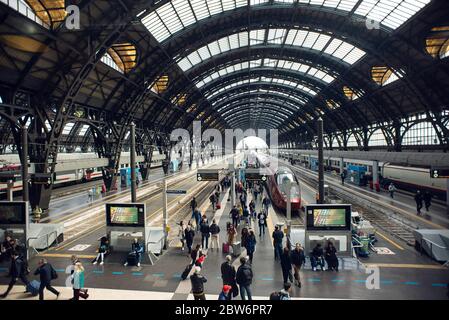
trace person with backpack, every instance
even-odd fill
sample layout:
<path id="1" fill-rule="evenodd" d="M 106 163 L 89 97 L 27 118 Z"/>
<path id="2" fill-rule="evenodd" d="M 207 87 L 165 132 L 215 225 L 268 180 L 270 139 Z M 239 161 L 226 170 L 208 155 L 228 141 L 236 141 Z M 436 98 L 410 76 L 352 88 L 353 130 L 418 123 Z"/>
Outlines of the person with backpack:
<path id="1" fill-rule="evenodd" d="M 290 281 L 291 282 L 293 281 L 292 268 L 292 264 L 289 247 L 288 249 L 287 245 L 283 250 L 283 251 L 280 257 L 281 262 L 281 266 L 283 277 L 283 282 L 286 283 Z"/>
<path id="2" fill-rule="evenodd" d="M 262 235 L 262 234 L 265 235 L 265 230 L 267 223 L 267 217 L 264 211 L 261 211 L 258 215 L 257 217 L 259 229 L 259 237 L 263 236 Z"/>
<path id="3" fill-rule="evenodd" d="M 209 225 L 205 219 L 203 218 L 202 222 L 200 226 L 200 230 L 202 238 L 201 242 L 203 248 L 208 249 L 208 246 L 210 234 L 210 229 Z"/>
<path id="4" fill-rule="evenodd" d="M 388 190 L 391 198 L 394 199 L 394 194 L 397 189 L 396 188 L 394 184 L 393 183 L 392 181 L 388 187 Z"/>
<path id="5" fill-rule="evenodd" d="M 237 207 L 234 205 L 230 212 L 231 217 L 232 219 L 232 223 L 235 228 L 237 228 L 239 221 L 239 213 Z"/>
<path id="6" fill-rule="evenodd" d="M 103 265 L 104 263 L 104 258 L 105 254 L 109 251 L 109 242 L 108 238 L 104 236 L 100 240 L 100 245 L 98 249 L 98 253 L 96 257 L 92 263 L 95 265 L 96 264 L 101 260 L 100 265 Z"/>
<path id="7" fill-rule="evenodd" d="M 9 293 L 12 289 L 16 283 L 19 278 L 25 286 L 27 288 L 30 282 L 27 278 L 27 270 L 24 260 L 22 259 L 17 251 L 13 251 L 11 254 L 11 264 L 10 268 L 9 275 L 11 278 L 7 289 L 6 292 L 1 295 L 0 296 L 2 298 L 6 298 Z"/>
<path id="8" fill-rule="evenodd" d="M 239 292 L 238 289 L 236 282 L 236 272 L 235 268 L 232 264 L 232 258 L 229 254 L 228 256 L 227 254 L 225 262 L 224 261 L 221 265 L 221 274 L 223 285 L 228 285 L 232 287 L 232 292 L 229 293 L 229 300 L 233 299 L 231 298 L 237 296 Z"/>
<path id="9" fill-rule="evenodd" d="M 39 275 L 40 279 L 39 296 L 39 300 L 44 300 L 44 289 L 46 289 L 55 294 L 57 298 L 59 297 L 60 293 L 56 289 L 51 286 L 51 281 L 56 279 L 59 277 L 58 276 L 52 265 L 48 263 L 46 259 L 40 259 L 38 263 L 38 267 L 37 269 L 34 273 L 34 275 Z"/>
<path id="10" fill-rule="evenodd" d="M 280 228 L 280 227 L 276 225 L 275 227 L 275 231 L 273 231 L 272 238 L 273 236 L 273 241 L 275 260 L 276 260 L 281 257 L 282 251 L 282 243 L 284 235 L 284 234 Z"/>
<path id="11" fill-rule="evenodd" d="M 192 291 L 195 300 L 206 300 L 206 298 L 204 292 L 204 285 L 207 281 L 207 280 L 204 276 L 200 274 L 201 270 L 201 267 L 195 265 L 194 269 L 194 273 L 190 278 L 191 281 Z"/>
<path id="12" fill-rule="evenodd" d="M 273 292 L 270 296 L 270 300 L 291 300 L 290 294 L 291 290 L 291 284 L 287 282 L 288 283 L 284 283 L 283 288 L 281 291 Z"/>
<path id="13" fill-rule="evenodd" d="M 216 206 L 215 206 L 217 202 L 217 198 L 215 193 L 214 193 L 210 195 L 209 199 L 211 203 L 213 211 L 217 210 L 216 209 Z"/>
<path id="14" fill-rule="evenodd" d="M 301 287 L 301 281 L 299 272 L 303 264 L 305 264 L 305 257 L 304 250 L 300 243 L 296 243 L 295 249 L 291 251 L 291 261 L 293 266 L 295 283 L 300 289 Z"/>
<path id="15" fill-rule="evenodd" d="M 216 246 L 217 251 L 219 251 L 219 239 L 220 227 L 216 224 L 216 220 L 214 218 L 209 228 L 211 236 L 211 248 L 209 249 L 213 250 Z"/>
<path id="16" fill-rule="evenodd" d="M 86 289 L 84 289 L 84 283 L 85 275 L 84 268 L 81 263 L 82 262 L 76 262 L 74 267 L 74 271 L 72 275 L 73 295 L 72 301 L 73 300 L 79 300 L 80 297 L 84 298 L 82 299 L 87 299 L 89 296 Z"/>
<path id="17" fill-rule="evenodd" d="M 192 229 L 190 225 L 187 225 L 184 236 L 188 250 L 189 255 L 192 251 L 192 247 L 194 239 L 195 233 L 193 229 Z"/>
<path id="18" fill-rule="evenodd" d="M 242 300 L 247 300 L 246 295 L 248 296 L 248 300 L 252 300 L 251 287 L 253 276 L 253 272 L 251 266 L 247 263 L 247 259 L 245 257 L 241 257 L 240 260 L 240 264 L 241 264 L 238 269 L 236 275 L 236 281 L 240 288 L 240 292 Z"/>

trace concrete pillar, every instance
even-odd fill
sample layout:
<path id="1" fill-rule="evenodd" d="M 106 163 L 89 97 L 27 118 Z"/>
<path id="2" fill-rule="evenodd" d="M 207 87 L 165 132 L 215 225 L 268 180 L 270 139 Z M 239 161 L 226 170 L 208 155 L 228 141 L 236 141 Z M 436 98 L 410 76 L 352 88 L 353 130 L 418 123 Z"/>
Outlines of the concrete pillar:
<path id="1" fill-rule="evenodd" d="M 7 183 L 7 201 L 8 201 L 12 202 L 13 200 L 13 192 L 14 182 L 12 180 L 8 180 Z"/>
<path id="2" fill-rule="evenodd" d="M 163 179 L 162 193 L 163 207 L 163 222 L 164 242 L 164 247 L 165 251 L 167 249 L 168 231 L 167 229 L 168 225 L 168 213 L 167 188 L 167 181 L 165 177 Z"/>
<path id="3" fill-rule="evenodd" d="M 376 191 L 377 189 L 376 187 L 379 183 L 379 171 L 378 173 L 379 164 L 377 160 L 375 160 L 374 162 L 373 160 L 372 171 L 373 183 L 373 187 Z"/>

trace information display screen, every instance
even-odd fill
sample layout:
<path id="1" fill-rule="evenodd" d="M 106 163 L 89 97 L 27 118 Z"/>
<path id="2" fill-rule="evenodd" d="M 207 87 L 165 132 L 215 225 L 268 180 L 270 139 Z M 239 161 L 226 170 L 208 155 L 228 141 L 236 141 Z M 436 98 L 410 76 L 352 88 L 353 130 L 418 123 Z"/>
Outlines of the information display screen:
<path id="1" fill-rule="evenodd" d="M 351 205 L 311 205 L 307 207 L 307 229 L 312 230 L 350 230 L 351 209 Z"/>
<path id="2" fill-rule="evenodd" d="M 0 225 L 9 225 L 26 224 L 26 202 L 0 202 Z"/>
<path id="3" fill-rule="evenodd" d="M 137 227 L 141 227 L 145 226 L 145 208 L 144 204 L 106 204 L 107 226 L 122 226 Z"/>

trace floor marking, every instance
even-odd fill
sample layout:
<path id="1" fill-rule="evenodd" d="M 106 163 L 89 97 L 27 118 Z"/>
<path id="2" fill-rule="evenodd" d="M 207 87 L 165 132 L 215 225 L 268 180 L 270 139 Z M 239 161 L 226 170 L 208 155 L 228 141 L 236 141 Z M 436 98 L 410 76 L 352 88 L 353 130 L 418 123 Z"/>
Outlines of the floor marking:
<path id="1" fill-rule="evenodd" d="M 60 258 L 71 258 L 72 256 L 72 254 L 66 254 L 48 253 L 42 253 L 44 254 L 39 254 L 40 257 Z M 96 258 L 96 255 L 77 255 L 78 258 L 83 259 L 92 259 Z"/>
<path id="2" fill-rule="evenodd" d="M 57 272 L 64 273 L 65 271 L 65 269 L 53 269 Z"/>
<path id="3" fill-rule="evenodd" d="M 132 272 L 132 275 L 135 276 L 142 276 L 145 275 L 141 272 Z"/>
<path id="4" fill-rule="evenodd" d="M 432 286 L 435 287 L 448 287 L 448 284 L 437 283 L 433 283 Z"/>
<path id="5" fill-rule="evenodd" d="M 112 272 L 113 275 L 122 275 L 125 273 L 123 272 Z"/>
<path id="6" fill-rule="evenodd" d="M 164 273 L 153 273 L 152 276 L 157 277 L 164 277 Z"/>
<path id="7" fill-rule="evenodd" d="M 346 281 L 343 279 L 334 279 L 330 281 L 335 282 L 341 282 L 339 283 L 344 282 Z"/>
<path id="8" fill-rule="evenodd" d="M 383 284 L 393 284 L 393 281 L 389 280 L 381 280 L 380 283 Z"/>
<path id="9" fill-rule="evenodd" d="M 267 278 L 261 278 L 261 280 L 266 281 L 272 281 L 275 279 L 271 278 L 265 277 Z"/>
<path id="10" fill-rule="evenodd" d="M 419 283 L 417 282 L 404 282 L 404 284 L 409 285 L 419 285 Z"/>
<path id="11" fill-rule="evenodd" d="M 91 246 L 91 244 L 79 244 L 75 246 L 67 250 L 70 251 L 83 251 Z"/>
<path id="12" fill-rule="evenodd" d="M 381 233 L 377 230 L 376 231 L 376 235 L 378 235 L 388 242 L 393 245 L 397 248 L 401 250 L 403 250 L 405 249 L 398 244 L 383 234 Z"/>
<path id="13" fill-rule="evenodd" d="M 442 270 L 446 270 L 448 269 L 444 267 L 439 265 L 423 264 L 398 264 L 378 263 L 374 263 L 370 264 L 366 264 L 363 266 L 367 267 L 394 268 L 400 268 L 421 269 L 427 269 Z"/>
<path id="14" fill-rule="evenodd" d="M 321 279 L 317 278 L 312 278 L 308 279 L 308 282 L 321 282 Z"/>

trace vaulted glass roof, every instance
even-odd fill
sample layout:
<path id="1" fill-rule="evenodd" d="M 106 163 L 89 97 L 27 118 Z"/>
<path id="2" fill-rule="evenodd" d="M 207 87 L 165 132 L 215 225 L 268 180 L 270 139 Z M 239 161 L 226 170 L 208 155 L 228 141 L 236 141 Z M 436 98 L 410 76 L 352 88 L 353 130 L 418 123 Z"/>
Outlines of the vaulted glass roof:
<path id="1" fill-rule="evenodd" d="M 305 48 L 329 55 L 351 65 L 357 62 L 365 55 L 364 51 L 344 41 L 327 34 L 323 34 L 311 31 L 298 29 L 257 29 L 259 30 L 246 31 L 230 35 L 210 43 L 191 53 L 186 57 L 178 59 L 178 64 L 183 71 L 188 71 L 194 66 L 216 55 L 236 49 L 249 46 L 259 45 L 263 45 L 267 39 L 266 45 L 281 45 Z"/>
<path id="2" fill-rule="evenodd" d="M 253 60 L 241 63 L 234 64 L 223 68 L 206 76 L 199 77 L 195 80 L 197 88 L 201 88 L 212 81 L 221 77 L 244 70 L 255 71 L 262 68 L 266 68 L 279 69 L 296 71 L 310 76 L 316 78 L 329 84 L 336 79 L 325 71 L 316 68 L 309 65 L 287 60 L 281 60 L 265 58 L 263 59 Z"/>
<path id="3" fill-rule="evenodd" d="M 320 7 L 328 9 L 334 9 L 343 12 L 354 12 L 354 15 L 371 19 L 390 29 L 396 29 L 407 21 L 428 4 L 432 0 L 275 0 L 272 5 L 266 0 L 172 0 L 146 15 L 142 14 L 142 22 L 149 31 L 159 42 L 163 42 L 176 33 L 200 21 L 211 17 L 221 13 L 230 11 L 241 7 L 252 6 L 287 5 L 285 6 L 298 5 Z"/>

